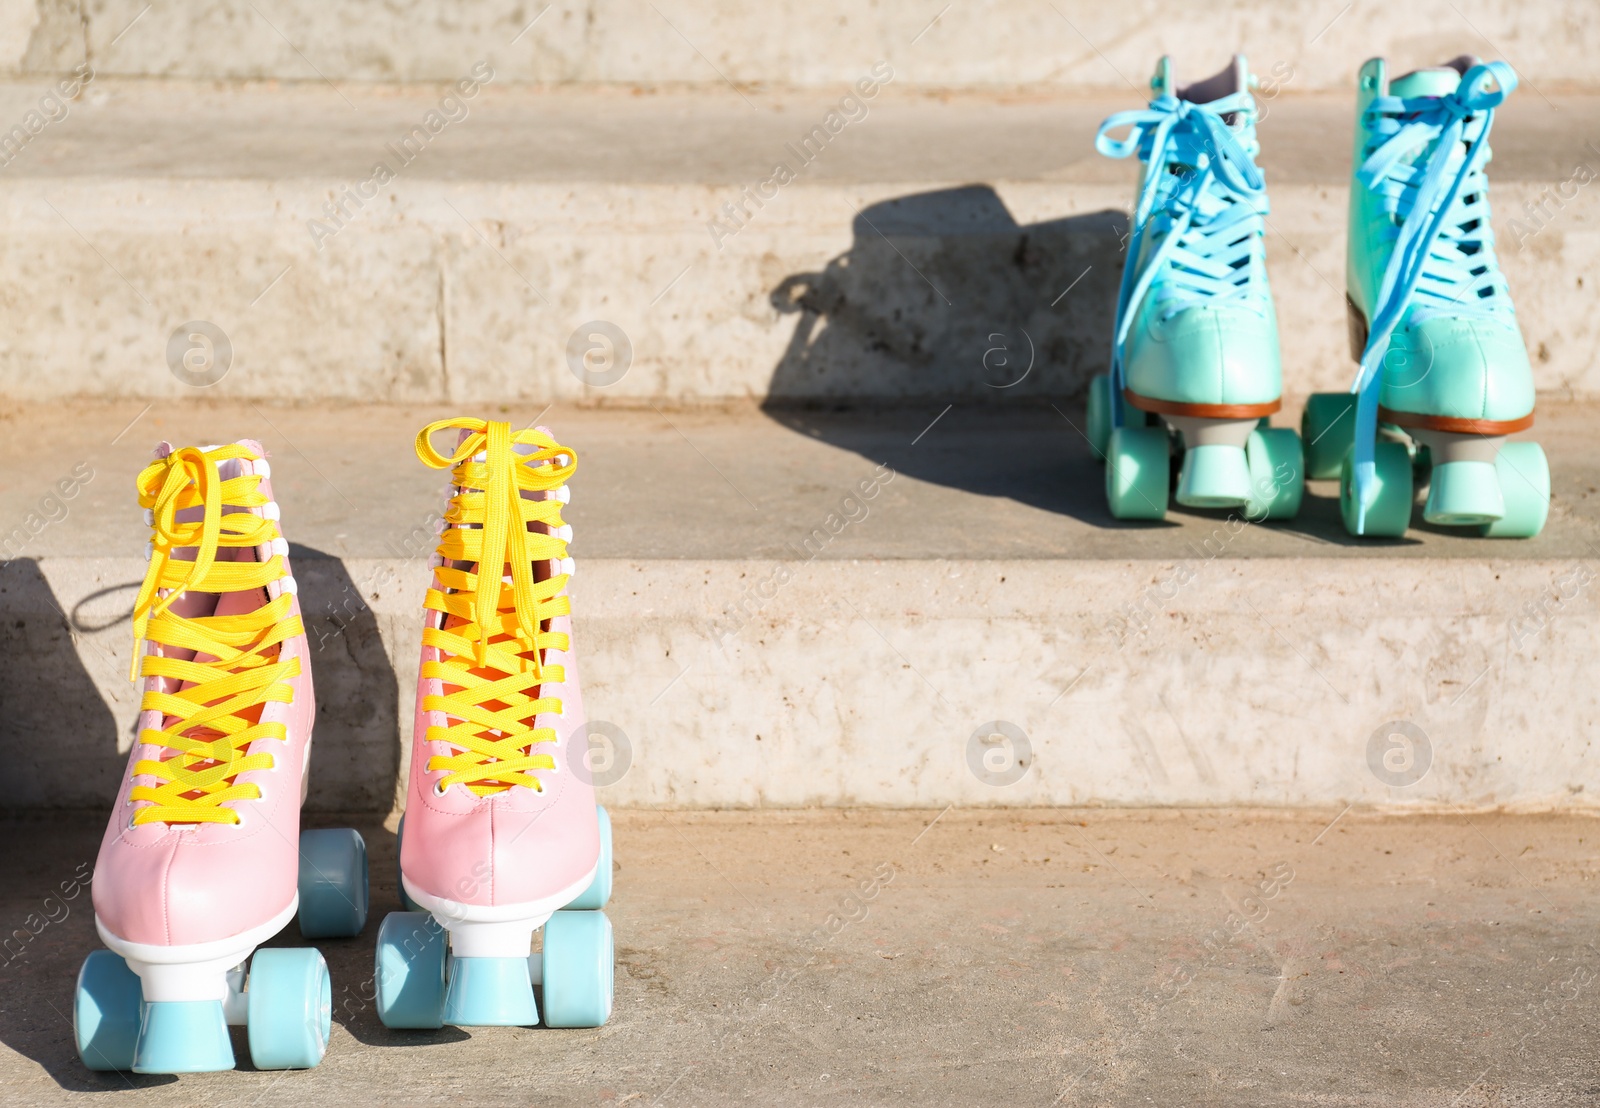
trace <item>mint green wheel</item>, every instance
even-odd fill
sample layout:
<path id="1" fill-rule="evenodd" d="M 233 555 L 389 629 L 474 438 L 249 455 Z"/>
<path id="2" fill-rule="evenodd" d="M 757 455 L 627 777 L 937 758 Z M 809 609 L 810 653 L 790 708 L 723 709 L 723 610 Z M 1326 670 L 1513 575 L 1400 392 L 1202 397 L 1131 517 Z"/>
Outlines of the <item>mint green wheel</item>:
<path id="1" fill-rule="evenodd" d="M 1109 375 L 1099 374 L 1090 379 L 1086 404 L 1086 432 L 1097 460 L 1104 461 L 1112 432 L 1112 395 Z"/>
<path id="2" fill-rule="evenodd" d="M 76 1043 L 81 1059 L 91 1071 L 128 1071 L 132 1069 L 141 1020 L 142 989 L 140 980 L 121 957 L 111 950 L 99 949 L 90 953 L 79 972 L 75 993 L 73 1019 Z"/>
<path id="3" fill-rule="evenodd" d="M 548 1027 L 580 1028 L 601 1026 L 608 1020 L 612 1008 L 614 960 L 612 927 L 604 913 L 597 911 L 560 911 L 553 914 L 544 927 L 541 966 L 543 1023 Z"/>
<path id="4" fill-rule="evenodd" d="M 599 823 L 600 853 L 595 877 L 585 892 L 565 907 L 569 910 L 599 910 L 605 907 L 611 895 L 613 874 L 612 851 L 612 830 L 609 816 L 603 806 L 596 809 Z"/>
<path id="5" fill-rule="evenodd" d="M 307 1069 L 317 1066 L 325 1055 L 331 1031 L 331 981 L 325 961 L 315 948 L 260 948 L 252 957 L 247 988 L 247 1030 L 252 1064 L 259 1070 Z"/>
<path id="6" fill-rule="evenodd" d="M 1127 520 L 1162 520 L 1166 513 L 1171 479 L 1168 435 L 1163 427 L 1125 426 L 1113 430 L 1108 444 L 1106 472 L 1106 494 L 1111 513 L 1115 518 Z"/>
<path id="7" fill-rule="evenodd" d="M 1304 451 L 1304 474 L 1306 479 L 1333 479 L 1339 477 L 1345 453 L 1353 447 L 1356 397 L 1351 393 L 1317 393 L 1310 396 L 1302 413 L 1301 434 Z"/>
<path id="8" fill-rule="evenodd" d="M 1495 466 L 1506 510 L 1501 519 L 1480 527 L 1479 533 L 1485 537 L 1508 538 L 1531 538 L 1539 534 L 1546 522 L 1550 500 L 1550 478 L 1547 457 L 1538 443 L 1512 442 L 1503 445 L 1497 455 Z"/>
<path id="9" fill-rule="evenodd" d="M 442 1025 L 446 987 L 447 935 L 429 912 L 394 912 L 386 916 L 380 927 L 375 953 L 375 999 L 380 1020 L 389 1028 L 439 1029 Z"/>
<path id="10" fill-rule="evenodd" d="M 1300 437 L 1290 428 L 1264 428 L 1252 432 L 1246 446 L 1245 453 L 1249 468 L 1251 495 L 1243 510 L 1245 517 L 1253 521 L 1293 519 L 1299 511 L 1304 489 L 1303 456 Z"/>
<path id="11" fill-rule="evenodd" d="M 1340 472 L 1340 503 L 1343 520 L 1347 532 L 1353 535 L 1394 538 L 1403 536 L 1409 525 L 1413 505 L 1412 464 L 1409 452 L 1404 444 L 1388 440 L 1379 440 L 1375 448 L 1375 475 L 1376 497 L 1367 514 L 1365 531 L 1358 531 L 1354 483 L 1354 448 L 1347 453 Z"/>

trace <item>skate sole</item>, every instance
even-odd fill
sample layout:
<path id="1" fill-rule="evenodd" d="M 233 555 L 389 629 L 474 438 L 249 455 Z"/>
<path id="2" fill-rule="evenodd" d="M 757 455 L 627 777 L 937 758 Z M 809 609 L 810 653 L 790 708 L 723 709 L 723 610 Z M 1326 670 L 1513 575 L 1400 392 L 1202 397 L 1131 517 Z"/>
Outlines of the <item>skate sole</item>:
<path id="1" fill-rule="evenodd" d="M 1529 429 L 1534 425 L 1534 412 L 1513 420 L 1495 420 L 1440 416 L 1402 411 L 1379 406 L 1379 421 L 1403 428 L 1437 431 L 1455 434 L 1486 436 L 1503 436 Z"/>
<path id="2" fill-rule="evenodd" d="M 1158 415 L 1230 420 L 1255 419 L 1269 416 L 1281 410 L 1282 406 L 1281 398 L 1266 402 L 1251 404 L 1209 404 L 1167 401 L 1143 396 L 1125 387 L 1124 399 L 1132 407 Z"/>

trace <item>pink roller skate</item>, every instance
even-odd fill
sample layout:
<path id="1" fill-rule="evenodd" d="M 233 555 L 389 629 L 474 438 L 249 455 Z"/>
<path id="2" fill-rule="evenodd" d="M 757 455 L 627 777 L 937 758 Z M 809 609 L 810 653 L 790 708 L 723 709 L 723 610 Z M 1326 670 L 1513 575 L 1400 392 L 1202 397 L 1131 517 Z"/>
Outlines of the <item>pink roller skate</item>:
<path id="1" fill-rule="evenodd" d="M 170 1073 L 231 1069 L 235 1065 L 227 1024 L 246 1025 L 252 1061 L 257 1069 L 310 1068 L 322 1060 L 330 1033 L 331 995 L 327 966 L 315 948 L 256 949 L 297 916 L 305 938 L 355 936 L 364 926 L 367 905 L 366 852 L 355 830 L 299 831 L 315 706 L 300 611 L 262 446 L 248 439 L 229 446 L 175 449 L 164 443 L 136 483 L 152 536 L 147 574 L 134 606 L 135 658 L 144 689 L 137 738 L 96 865 L 92 891 L 98 932 L 109 949 L 92 952 L 79 974 L 73 1021 L 80 1055 L 91 1069 Z"/>
<path id="2" fill-rule="evenodd" d="M 508 424 L 461 418 L 432 423 L 417 436 L 416 453 L 425 464 L 453 472 L 432 587 L 427 591 L 416 721 L 400 853 L 402 897 L 417 910 L 390 914 L 382 925 L 375 957 L 379 1017 L 389 1027 L 535 1025 L 594 1028 L 607 1021 L 612 1002 L 613 958 L 611 925 L 602 911 L 611 886 L 610 826 L 586 771 L 587 744 L 566 589 L 574 565 L 566 553 L 572 530 L 561 519 L 576 458 L 542 429 L 513 431 Z M 458 431 L 457 446 L 448 458 L 434 449 L 429 436 L 445 428 Z M 532 935 L 543 926 L 542 950 L 532 951 Z"/>

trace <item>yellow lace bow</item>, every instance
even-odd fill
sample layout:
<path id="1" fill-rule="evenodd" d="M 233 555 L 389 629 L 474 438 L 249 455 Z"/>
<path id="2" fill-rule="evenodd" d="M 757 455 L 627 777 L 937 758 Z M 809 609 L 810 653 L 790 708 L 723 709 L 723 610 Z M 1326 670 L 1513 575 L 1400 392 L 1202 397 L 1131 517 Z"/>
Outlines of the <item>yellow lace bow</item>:
<path id="1" fill-rule="evenodd" d="M 558 740 L 553 728 L 535 728 L 536 716 L 561 712 L 560 699 L 540 695 L 544 684 L 564 681 L 564 667 L 544 662 L 546 649 L 568 650 L 568 636 L 549 630 L 553 617 L 569 614 L 568 574 L 558 570 L 568 551 L 558 491 L 576 471 L 576 455 L 544 432 L 463 417 L 438 421 L 419 431 L 415 448 L 419 459 L 435 469 L 451 468 L 456 491 L 447 510 L 437 551 L 445 563 L 436 571 L 439 588 L 430 588 L 424 606 L 444 617 L 423 631 L 424 644 L 440 650 L 440 661 L 424 664 L 422 677 L 442 681 L 444 694 L 424 697 L 423 710 L 446 713 L 448 726 L 430 726 L 425 739 L 450 744 L 458 753 L 430 758 L 427 771 L 447 770 L 435 787 L 463 784 L 480 797 L 520 786 L 543 790 L 534 769 L 555 770 L 553 756 L 535 752 L 536 746 Z M 430 436 L 444 428 L 468 432 L 450 456 L 433 448 Z M 548 561 L 556 566 L 544 580 L 536 579 L 534 563 Z"/>
<path id="2" fill-rule="evenodd" d="M 244 753 L 258 739 L 285 740 L 285 724 L 260 722 L 261 708 L 268 702 L 290 703 L 293 693 L 289 680 L 300 673 L 299 658 L 281 661 L 280 644 L 303 631 L 289 593 L 241 615 L 182 617 L 169 609 L 187 591 L 219 594 L 257 590 L 287 575 L 283 556 L 275 553 L 267 562 L 218 560 L 219 549 L 256 548 L 281 537 L 276 523 L 250 511 L 268 504 L 256 475 L 221 479 L 219 463 L 237 459 L 260 460 L 244 446 L 232 445 L 211 449 L 183 448 L 148 466 L 136 480 L 140 504 L 148 511 L 152 529 L 149 567 L 133 608 L 134 676 L 165 679 L 143 695 L 141 710 L 161 712 L 163 727 L 142 729 L 138 741 L 172 753 L 136 762 L 133 774 L 158 779 L 159 785 L 135 785 L 130 799 L 151 802 L 136 811 L 132 823 L 238 823 L 240 816 L 225 803 L 260 797 L 257 785 L 237 783 L 238 775 L 274 766 L 270 752 Z M 163 648 L 160 653 L 145 654 L 146 640 Z M 192 560 L 176 556 L 180 550 L 192 551 Z"/>

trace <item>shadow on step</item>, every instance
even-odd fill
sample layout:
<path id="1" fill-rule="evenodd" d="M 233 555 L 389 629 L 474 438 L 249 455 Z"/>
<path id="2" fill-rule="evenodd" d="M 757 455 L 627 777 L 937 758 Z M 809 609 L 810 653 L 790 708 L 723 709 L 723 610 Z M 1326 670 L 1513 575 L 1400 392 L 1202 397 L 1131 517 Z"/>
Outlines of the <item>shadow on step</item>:
<path id="1" fill-rule="evenodd" d="M 51 583 L 38 561 L 19 558 L 0 567 L 6 617 L 0 624 L 0 642 L 14 679 L 0 684 L 0 750 L 9 756 L 13 777 L 4 808 L 76 808 L 108 810 L 118 791 L 136 726 L 139 692 L 127 679 L 128 641 L 131 604 L 140 583 L 132 579 L 80 593 L 74 580 Z M 390 811 L 399 762 L 398 687 L 394 662 L 388 655 L 374 614 L 342 561 L 298 544 L 290 548 L 307 638 L 317 708 L 307 811 Z"/>
<path id="2" fill-rule="evenodd" d="M 851 247 L 818 273 L 791 274 L 769 294 L 776 310 L 795 317 L 794 331 L 771 379 L 764 412 L 794 431 L 886 463 L 920 480 L 1020 502 L 1108 525 L 1114 523 L 1105 508 L 1100 475 L 1082 434 L 1082 394 L 1091 375 L 1104 371 L 1120 273 L 1125 214 L 1110 210 L 1033 224 L 1019 225 L 992 187 L 968 186 L 894 198 L 865 208 L 853 221 Z"/>

